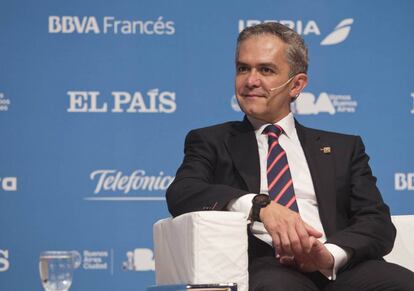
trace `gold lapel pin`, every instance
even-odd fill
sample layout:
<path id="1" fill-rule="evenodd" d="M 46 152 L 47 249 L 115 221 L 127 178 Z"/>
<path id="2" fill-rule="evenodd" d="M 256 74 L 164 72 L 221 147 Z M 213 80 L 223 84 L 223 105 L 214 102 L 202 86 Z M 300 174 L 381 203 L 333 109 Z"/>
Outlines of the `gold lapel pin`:
<path id="1" fill-rule="evenodd" d="M 327 146 L 325 147 L 320 148 L 321 152 L 325 154 L 330 154 L 331 152 L 331 147 Z"/>

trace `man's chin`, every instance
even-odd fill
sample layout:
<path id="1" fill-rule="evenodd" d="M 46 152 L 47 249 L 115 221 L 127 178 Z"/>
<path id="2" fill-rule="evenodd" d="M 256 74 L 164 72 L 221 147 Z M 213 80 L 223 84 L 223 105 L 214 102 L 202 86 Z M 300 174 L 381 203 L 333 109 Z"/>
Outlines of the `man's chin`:
<path id="1" fill-rule="evenodd" d="M 242 110 L 247 116 L 252 117 L 259 120 L 265 120 L 263 113 L 259 112 L 253 108 L 243 108 L 241 107 Z"/>

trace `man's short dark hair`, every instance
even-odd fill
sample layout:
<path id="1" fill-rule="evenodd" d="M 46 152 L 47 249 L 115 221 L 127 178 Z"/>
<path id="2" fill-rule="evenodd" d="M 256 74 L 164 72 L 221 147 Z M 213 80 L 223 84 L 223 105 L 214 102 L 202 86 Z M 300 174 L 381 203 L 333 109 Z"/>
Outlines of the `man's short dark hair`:
<path id="1" fill-rule="evenodd" d="M 245 40 L 254 36 L 258 36 L 266 34 L 274 35 L 280 39 L 288 45 L 286 51 L 286 60 L 290 67 L 290 71 L 289 76 L 291 77 L 299 73 L 307 73 L 308 65 L 308 51 L 304 41 L 302 37 L 293 30 L 282 24 L 274 22 L 267 22 L 245 28 L 239 35 L 237 40 L 236 59 L 237 59 L 239 51 L 239 47 L 241 43 Z"/>

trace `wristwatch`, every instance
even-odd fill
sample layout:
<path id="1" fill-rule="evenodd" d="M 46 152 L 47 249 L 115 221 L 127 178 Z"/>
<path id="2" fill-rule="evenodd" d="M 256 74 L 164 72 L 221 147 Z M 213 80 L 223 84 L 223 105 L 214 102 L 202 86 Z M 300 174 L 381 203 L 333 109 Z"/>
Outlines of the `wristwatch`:
<path id="1" fill-rule="evenodd" d="M 266 194 L 257 194 L 252 200 L 252 206 L 249 217 L 250 221 L 254 222 L 255 221 L 261 222 L 260 215 L 260 210 L 270 204 L 271 200 L 269 196 Z"/>

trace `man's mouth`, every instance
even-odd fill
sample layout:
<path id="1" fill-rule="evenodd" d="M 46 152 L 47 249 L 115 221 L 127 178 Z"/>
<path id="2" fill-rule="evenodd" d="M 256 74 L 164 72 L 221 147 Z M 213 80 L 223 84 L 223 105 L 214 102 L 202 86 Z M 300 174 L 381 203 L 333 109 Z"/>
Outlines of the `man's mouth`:
<path id="1" fill-rule="evenodd" d="M 264 94 L 257 92 L 258 93 L 254 92 L 248 92 L 250 93 L 246 93 L 242 94 L 242 97 L 251 98 L 264 98 L 265 96 Z"/>

